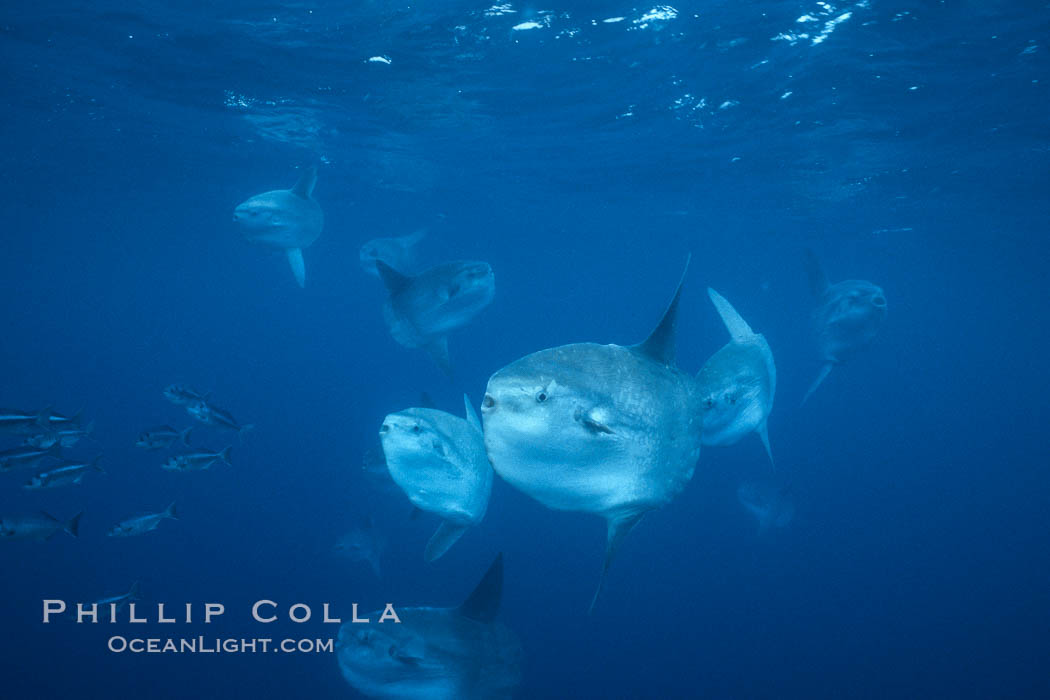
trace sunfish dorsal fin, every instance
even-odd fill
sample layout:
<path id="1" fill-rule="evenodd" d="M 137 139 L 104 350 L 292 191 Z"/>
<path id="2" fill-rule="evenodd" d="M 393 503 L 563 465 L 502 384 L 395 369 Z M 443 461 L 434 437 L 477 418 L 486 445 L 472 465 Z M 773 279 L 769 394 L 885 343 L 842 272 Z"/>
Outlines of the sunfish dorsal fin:
<path id="1" fill-rule="evenodd" d="M 290 191 L 294 194 L 304 199 L 310 199 L 317 180 L 317 169 L 315 165 L 304 169 L 299 179 Z"/>
<path id="2" fill-rule="evenodd" d="M 811 248 L 805 248 L 805 265 L 811 291 L 814 297 L 819 299 L 824 293 L 830 285 L 818 258 Z"/>
<path id="3" fill-rule="evenodd" d="M 682 288 L 692 255 L 687 257 L 686 264 L 672 300 L 668 306 L 660 322 L 645 341 L 634 346 L 633 349 L 665 365 L 673 365 L 675 361 L 675 330 L 678 307 Z"/>
<path id="4" fill-rule="evenodd" d="M 626 536 L 634 528 L 644 515 L 644 513 L 638 513 L 609 519 L 607 525 L 607 545 L 606 554 L 599 583 L 588 609 L 588 615 L 592 612 L 602 591 L 607 573 L 614 557 L 622 541 Z"/>
<path id="5" fill-rule="evenodd" d="M 733 340 L 744 340 L 755 335 L 751 328 L 730 303 L 715 290 L 708 288 L 708 293 L 711 300 L 722 319 L 730 335 Z"/>
<path id="6" fill-rule="evenodd" d="M 422 391 L 420 397 L 420 408 L 436 409 L 437 408 L 436 404 L 433 399 L 427 391 Z"/>
<path id="7" fill-rule="evenodd" d="M 503 581 L 503 554 L 499 553 L 486 573 L 469 597 L 461 604 L 457 610 L 462 616 L 481 622 L 490 622 L 494 620 L 498 612 L 501 598 Z"/>
<path id="8" fill-rule="evenodd" d="M 462 535 L 466 531 L 467 526 L 453 523 L 449 521 L 443 521 L 437 530 L 428 542 L 424 554 L 424 560 L 428 563 L 432 563 L 445 554 L 451 547 Z"/>
<path id="9" fill-rule="evenodd" d="M 476 411 L 471 403 L 468 395 L 464 393 L 465 414 L 466 420 L 474 427 L 481 431 L 482 431 L 482 425 Z"/>
<path id="10" fill-rule="evenodd" d="M 409 286 L 411 282 L 411 277 L 407 275 L 402 274 L 386 263 L 377 259 L 375 265 L 380 277 L 392 296 L 396 294 Z"/>
<path id="11" fill-rule="evenodd" d="M 305 280 L 306 276 L 305 269 L 305 262 L 303 256 L 302 249 L 298 248 L 290 248 L 286 250 L 287 258 L 292 270 L 294 276 L 300 288 L 305 287 Z"/>

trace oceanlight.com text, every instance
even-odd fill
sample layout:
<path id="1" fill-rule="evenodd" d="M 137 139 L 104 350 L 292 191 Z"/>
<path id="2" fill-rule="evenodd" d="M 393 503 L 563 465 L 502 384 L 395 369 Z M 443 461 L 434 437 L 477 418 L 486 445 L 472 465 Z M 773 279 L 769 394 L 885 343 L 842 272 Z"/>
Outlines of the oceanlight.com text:
<path id="1" fill-rule="evenodd" d="M 208 654 L 269 653 L 297 654 L 334 653 L 334 640 L 330 638 L 306 639 L 238 638 L 191 637 L 183 638 L 128 638 L 119 635 L 108 638 L 107 647 L 112 653 L 185 653 Z"/>

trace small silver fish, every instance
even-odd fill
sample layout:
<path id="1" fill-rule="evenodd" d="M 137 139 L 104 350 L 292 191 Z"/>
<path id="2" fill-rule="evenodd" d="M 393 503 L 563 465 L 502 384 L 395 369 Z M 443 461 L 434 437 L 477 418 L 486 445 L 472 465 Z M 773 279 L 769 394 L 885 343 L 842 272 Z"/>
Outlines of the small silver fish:
<path id="1" fill-rule="evenodd" d="M 135 581 L 128 592 L 122 595 L 109 597 L 98 600 L 95 604 L 99 606 L 116 605 L 115 611 L 119 612 L 126 604 L 140 600 L 140 583 Z"/>
<path id="2" fill-rule="evenodd" d="M 67 521 L 62 521 L 41 510 L 40 514 L 23 516 L 11 516 L 0 518 L 0 540 L 30 539 L 40 541 L 48 540 L 59 531 L 65 531 L 74 537 L 78 537 L 80 519 L 83 513 L 78 513 Z"/>
<path id="3" fill-rule="evenodd" d="M 136 446 L 149 450 L 157 450 L 169 447 L 178 441 L 188 447 L 192 426 L 180 432 L 167 425 L 162 425 L 141 432 L 136 442 Z"/>
<path id="4" fill-rule="evenodd" d="M 11 471 L 35 468 L 48 459 L 61 459 L 61 445 L 56 443 L 47 448 L 43 448 L 31 446 L 21 446 L 0 452 L 0 471 Z"/>
<path id="5" fill-rule="evenodd" d="M 164 389 L 163 394 L 168 400 L 177 405 L 187 405 L 206 400 L 208 393 L 201 393 L 191 388 L 182 385 L 172 384 Z"/>
<path id="6" fill-rule="evenodd" d="M 112 527 L 106 535 L 112 537 L 121 537 L 141 535 L 156 529 L 164 519 L 178 519 L 175 502 L 172 502 L 164 511 L 157 513 L 140 515 L 123 521 Z"/>
<path id="7" fill-rule="evenodd" d="M 47 431 L 27 438 L 24 444 L 42 448 L 48 448 L 56 444 L 62 447 L 71 447 L 77 444 L 82 438 L 90 436 L 95 428 L 93 421 L 82 427 L 76 424 L 71 424 L 67 427 L 54 427 Z"/>
<path id="8" fill-rule="evenodd" d="M 217 452 L 207 451 L 176 455 L 169 458 L 161 467 L 167 470 L 174 471 L 202 471 L 210 468 L 213 463 L 220 460 L 227 465 L 231 465 L 230 456 L 231 446 Z"/>
<path id="9" fill-rule="evenodd" d="M 15 409 L 0 409 L 0 434 L 13 435 L 33 435 L 40 432 L 49 430 L 51 426 L 50 421 L 51 412 L 50 407 L 36 413 L 29 413 Z"/>
<path id="10" fill-rule="evenodd" d="M 229 412 L 202 400 L 186 405 L 187 412 L 197 420 L 204 424 L 223 429 L 232 430 L 240 435 L 254 428 L 253 424 L 240 425 Z"/>
<path id="11" fill-rule="evenodd" d="M 37 490 L 54 488 L 72 485 L 79 485 L 82 481 L 85 474 L 90 470 L 106 473 L 99 465 L 101 455 L 88 463 L 78 462 L 67 462 L 55 468 L 40 473 L 25 483 L 23 487 L 28 490 Z"/>

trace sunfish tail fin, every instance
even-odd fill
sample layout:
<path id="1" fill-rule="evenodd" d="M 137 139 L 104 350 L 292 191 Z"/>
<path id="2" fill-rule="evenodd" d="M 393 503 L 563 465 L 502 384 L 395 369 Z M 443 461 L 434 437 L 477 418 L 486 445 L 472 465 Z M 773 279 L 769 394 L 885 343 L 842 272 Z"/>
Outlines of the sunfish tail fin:
<path id="1" fill-rule="evenodd" d="M 682 289 L 692 256 L 689 255 L 674 295 L 659 323 L 646 340 L 634 346 L 634 349 L 653 359 L 666 365 L 673 365 L 675 361 L 675 332 L 678 306 Z"/>
<path id="2" fill-rule="evenodd" d="M 772 453 L 768 433 L 768 428 L 767 421 L 763 421 L 761 425 L 756 430 L 761 440 L 771 464 L 772 469 L 775 471 L 776 467 Z"/>
<path id="3" fill-rule="evenodd" d="M 632 531 L 645 513 L 641 513 L 608 520 L 607 529 L 607 545 L 606 554 L 600 579 L 598 585 L 588 609 L 588 616 L 592 613 L 602 591 L 608 571 L 621 543 L 628 533 Z"/>
<path id="4" fill-rule="evenodd" d="M 286 252 L 288 261 L 291 267 L 294 276 L 298 284 L 301 288 L 305 287 L 306 274 L 305 267 L 305 263 L 301 248 L 289 248 Z"/>
<path id="5" fill-rule="evenodd" d="M 811 248 L 806 248 L 804 252 L 806 273 L 807 273 L 810 289 L 814 297 L 819 299 L 830 285 L 824 271 L 818 258 Z"/>
<path id="6" fill-rule="evenodd" d="M 498 612 L 502 595 L 503 577 L 503 554 L 499 553 L 470 596 L 461 604 L 457 610 L 461 615 L 480 622 L 490 622 L 494 620 Z"/>
<path id="7" fill-rule="evenodd" d="M 731 304 L 715 290 L 708 288 L 708 295 L 722 319 L 730 335 L 733 340 L 744 340 L 753 336 L 754 333 L 748 324 L 739 314 Z"/>
<path id="8" fill-rule="evenodd" d="M 437 530 L 428 542 L 424 555 L 424 560 L 428 563 L 432 563 L 445 554 L 451 547 L 462 535 L 466 530 L 468 526 L 455 524 L 449 521 L 443 521 Z"/>
<path id="9" fill-rule="evenodd" d="M 310 199 L 316 184 L 317 176 L 317 166 L 311 166 L 304 169 L 297 182 L 290 190 L 292 193 L 304 199 Z"/>
<path id="10" fill-rule="evenodd" d="M 832 369 L 833 365 L 830 363 L 825 363 L 822 367 L 817 377 L 807 391 L 801 402 L 800 406 L 805 404 L 810 397 L 825 379 Z"/>

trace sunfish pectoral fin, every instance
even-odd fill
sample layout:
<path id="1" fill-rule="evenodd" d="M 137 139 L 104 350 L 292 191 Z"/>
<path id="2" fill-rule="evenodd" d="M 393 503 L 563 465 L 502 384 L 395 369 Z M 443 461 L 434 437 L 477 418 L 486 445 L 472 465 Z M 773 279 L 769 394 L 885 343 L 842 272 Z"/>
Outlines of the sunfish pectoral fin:
<path id="1" fill-rule="evenodd" d="M 304 169 L 299 179 L 291 190 L 292 193 L 304 199 L 310 199 L 317 180 L 317 169 L 315 165 Z"/>
<path id="2" fill-rule="evenodd" d="M 730 303 L 715 290 L 708 288 L 708 295 L 722 319 L 730 335 L 733 340 L 743 340 L 754 336 L 754 333 L 750 327 Z"/>
<path id="3" fill-rule="evenodd" d="M 286 251 L 288 260 L 295 278 L 300 287 L 305 287 L 306 272 L 305 271 L 305 264 L 301 248 L 290 248 Z"/>
<path id="4" fill-rule="evenodd" d="M 800 405 L 804 405 L 806 402 L 828 375 L 832 369 L 833 365 L 830 363 L 826 363 L 821 369 L 817 377 L 807 391 Z"/>
<path id="5" fill-rule="evenodd" d="M 592 612 L 602 591 L 607 573 L 614 557 L 622 541 L 626 536 L 634 528 L 644 515 L 644 513 L 636 513 L 628 515 L 610 518 L 607 523 L 607 549 L 600 580 L 588 609 L 588 615 Z"/>
<path id="6" fill-rule="evenodd" d="M 483 430 L 480 420 L 474 408 L 471 403 L 468 395 L 464 393 L 465 413 L 466 420 L 479 431 Z"/>
<path id="7" fill-rule="evenodd" d="M 768 433 L 768 428 L 767 421 L 763 421 L 759 427 L 756 430 L 761 440 L 769 458 L 772 467 L 775 472 L 775 462 L 772 453 Z"/>
<path id="8" fill-rule="evenodd" d="M 428 542 L 424 554 L 424 558 L 427 563 L 431 563 L 444 555 L 466 530 L 469 526 L 456 524 L 449 521 L 443 521 L 437 530 Z"/>
<path id="9" fill-rule="evenodd" d="M 677 313 L 681 292 L 692 255 L 689 255 L 675 293 L 660 322 L 646 340 L 632 347 L 636 350 L 656 361 L 666 365 L 673 365 L 675 361 L 675 332 Z"/>
<path id="10" fill-rule="evenodd" d="M 812 249 L 805 248 L 805 266 L 811 291 L 814 297 L 819 299 L 830 285 L 818 258 Z"/>

